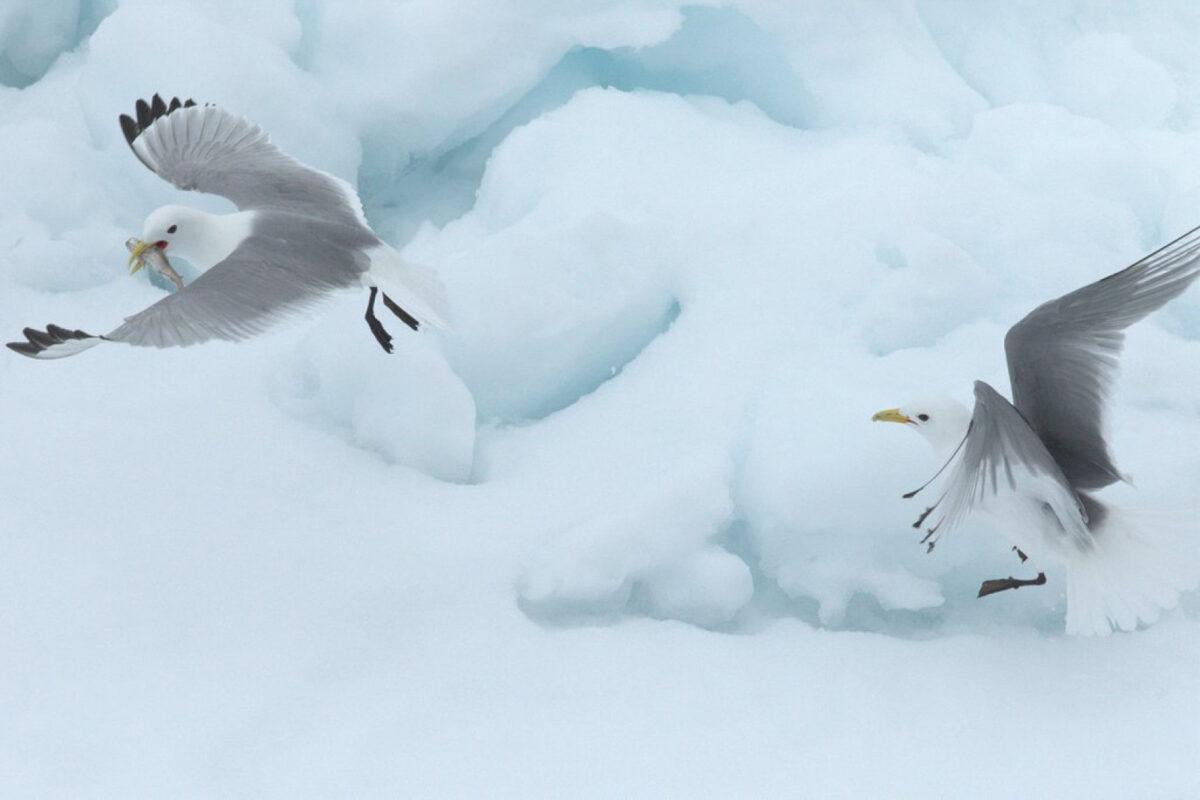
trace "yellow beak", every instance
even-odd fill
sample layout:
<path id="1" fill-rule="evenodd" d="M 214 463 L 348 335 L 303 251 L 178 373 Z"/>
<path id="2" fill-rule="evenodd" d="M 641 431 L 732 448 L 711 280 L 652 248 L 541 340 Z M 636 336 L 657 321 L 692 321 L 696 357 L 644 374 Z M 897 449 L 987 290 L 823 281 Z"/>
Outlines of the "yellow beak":
<path id="1" fill-rule="evenodd" d="M 144 255 L 146 251 L 156 246 L 154 243 L 138 240 L 131 252 L 128 263 L 131 275 L 137 272 L 145 265 Z"/>
<path id="2" fill-rule="evenodd" d="M 899 409 L 886 409 L 875 413 L 872 417 L 872 421 L 883 421 L 907 424 L 913 423 L 913 420 L 899 411 Z"/>

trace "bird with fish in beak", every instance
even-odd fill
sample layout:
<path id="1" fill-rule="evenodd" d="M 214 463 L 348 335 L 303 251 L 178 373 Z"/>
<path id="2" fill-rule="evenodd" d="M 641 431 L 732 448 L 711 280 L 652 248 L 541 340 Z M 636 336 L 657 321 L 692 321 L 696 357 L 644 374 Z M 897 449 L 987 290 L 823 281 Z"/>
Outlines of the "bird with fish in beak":
<path id="1" fill-rule="evenodd" d="M 161 275 L 170 281 L 179 290 L 183 289 L 184 285 L 182 278 L 169 262 L 165 252 L 169 244 L 167 240 L 160 240 L 149 242 L 132 236 L 125 244 L 131 254 L 128 263 L 130 274 L 135 274 L 139 271 L 148 263 Z"/>

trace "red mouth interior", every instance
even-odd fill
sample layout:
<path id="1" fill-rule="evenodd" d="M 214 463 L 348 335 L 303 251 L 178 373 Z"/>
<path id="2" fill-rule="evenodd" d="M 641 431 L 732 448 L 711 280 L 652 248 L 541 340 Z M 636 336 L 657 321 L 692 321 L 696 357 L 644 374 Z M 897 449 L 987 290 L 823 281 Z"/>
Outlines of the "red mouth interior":
<path id="1" fill-rule="evenodd" d="M 154 244 L 161 250 L 165 250 L 168 246 L 169 243 L 165 240 L 159 240 Z"/>

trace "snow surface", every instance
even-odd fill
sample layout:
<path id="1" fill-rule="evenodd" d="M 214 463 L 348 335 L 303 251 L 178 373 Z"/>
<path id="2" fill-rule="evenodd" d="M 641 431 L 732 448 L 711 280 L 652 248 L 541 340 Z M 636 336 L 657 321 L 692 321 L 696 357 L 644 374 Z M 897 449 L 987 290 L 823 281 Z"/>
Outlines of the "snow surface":
<path id="1" fill-rule="evenodd" d="M 899 498 L 937 466 L 918 437 L 868 422 L 872 411 L 944 390 L 966 399 L 976 377 L 1005 388 L 1003 332 L 1035 304 L 1110 272 L 1200 221 L 1200 8 L 1189 2 L 734 2 L 710 8 L 664 0 L 453 2 L 3 0 L 0 20 L 0 334 L 48 322 L 102 331 L 166 289 L 125 275 L 123 242 L 153 207 L 180 200 L 221 211 L 221 199 L 181 195 L 135 163 L 114 119 L 154 90 L 219 102 L 254 119 L 293 155 L 358 184 L 373 225 L 397 247 L 443 274 L 459 325 L 453 336 L 397 334 L 395 356 L 380 353 L 360 319 L 365 298 L 352 292 L 257 342 L 154 352 L 112 346 L 54 364 L 0 358 L 0 796 L 925 797 L 1179 798 L 1200 796 L 1200 601 L 1195 594 L 1153 628 L 1094 641 L 1065 638 L 1063 583 L 976 601 L 978 581 L 1022 570 L 1000 540 L 966 528 L 927 556 L 908 525 L 920 509 Z M 1108 493 L 1115 504 L 1192 513 L 1200 475 L 1200 290 L 1131 331 L 1111 428 L 1120 464 L 1138 483 Z"/>

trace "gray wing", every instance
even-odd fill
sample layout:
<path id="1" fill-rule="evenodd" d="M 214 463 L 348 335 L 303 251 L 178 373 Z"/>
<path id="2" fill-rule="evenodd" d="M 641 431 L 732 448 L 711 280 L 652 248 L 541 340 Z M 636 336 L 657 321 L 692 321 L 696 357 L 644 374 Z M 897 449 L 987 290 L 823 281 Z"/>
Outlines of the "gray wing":
<path id="1" fill-rule="evenodd" d="M 1184 292 L 1200 273 L 1200 228 L 1196 228 L 1120 272 L 1037 307 L 1006 334 L 1005 346 L 1015 405 L 1043 441 L 1072 486 L 1079 489 L 1101 488 L 1122 479 L 1103 436 L 1104 404 L 1114 378 L 1124 340 L 1123 330 Z"/>
<path id="2" fill-rule="evenodd" d="M 357 285 L 367 260 L 341 226 L 329 226 L 318 235 L 291 230 L 267 223 L 263 225 L 226 258 L 183 289 L 168 296 L 128 319 L 124 324 L 102 338 L 134 345 L 159 347 L 186 346 L 216 339 L 238 341 L 262 332 L 278 319 L 313 305 L 334 289 Z"/>
<path id="3" fill-rule="evenodd" d="M 1083 503 L 1042 441 L 1013 405 L 984 381 L 974 383 L 975 405 L 970 425 L 959 450 L 960 454 L 947 478 L 942 496 L 918 521 L 918 528 L 935 509 L 941 514 L 929 528 L 924 539 L 931 549 L 938 538 L 963 520 L 971 511 L 1000 496 L 1018 494 L 1034 497 L 1045 506 L 1036 506 L 1054 514 L 1065 533 L 1085 544 L 1090 543 L 1091 537 L 1087 527 L 1088 513 Z"/>
<path id="4" fill-rule="evenodd" d="M 123 114 L 119 119 L 123 134 L 137 158 L 151 170 L 180 189 L 218 194 L 232 201 L 242 210 L 280 210 L 340 223 L 366 226 L 356 192 L 344 181 L 303 164 L 281 152 L 258 126 L 215 105 L 197 105 L 190 99 L 183 104 L 175 97 L 169 104 L 156 94 L 150 102 L 137 101 L 135 118 Z"/>
<path id="5" fill-rule="evenodd" d="M 45 330 L 25 328 L 25 341 L 7 343 L 8 348 L 27 357 L 44 360 L 68 357 L 105 342 L 122 342 L 138 346 L 167 347 L 192 345 L 215 339 L 237 341 L 261 333 L 277 320 L 316 304 L 332 290 L 357 285 L 369 261 L 360 249 L 370 235 L 365 231 L 267 212 L 252 234 L 226 258 L 190 284 L 127 319 L 124 324 L 103 337 L 50 324 Z"/>

